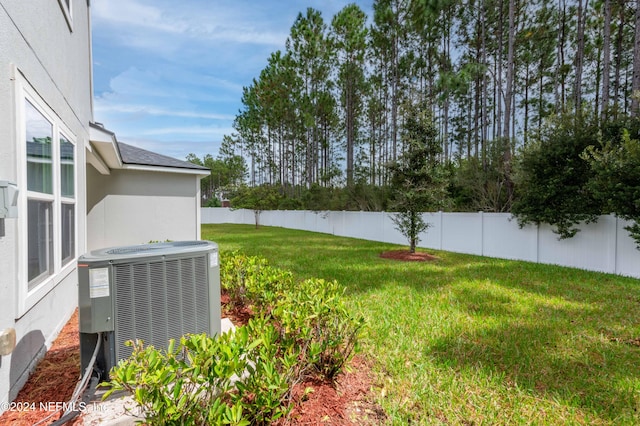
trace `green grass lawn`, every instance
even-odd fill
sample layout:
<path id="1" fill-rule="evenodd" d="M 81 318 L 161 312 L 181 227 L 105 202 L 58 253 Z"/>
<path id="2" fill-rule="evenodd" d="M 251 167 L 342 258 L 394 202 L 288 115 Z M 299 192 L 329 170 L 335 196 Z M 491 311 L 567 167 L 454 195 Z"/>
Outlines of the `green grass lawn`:
<path id="1" fill-rule="evenodd" d="M 361 350 L 373 362 L 377 386 L 374 393 L 394 424 L 640 424 L 640 280 L 559 267 L 428 250 L 439 259 L 426 263 L 400 262 L 378 258 L 381 252 L 400 248 L 394 245 L 279 228 L 238 225 L 202 225 L 202 238 L 217 242 L 222 253 L 235 250 L 267 258 L 271 265 L 291 270 L 300 278 L 314 277 L 337 280 L 346 287 L 348 302 L 367 319 L 368 327 Z"/>

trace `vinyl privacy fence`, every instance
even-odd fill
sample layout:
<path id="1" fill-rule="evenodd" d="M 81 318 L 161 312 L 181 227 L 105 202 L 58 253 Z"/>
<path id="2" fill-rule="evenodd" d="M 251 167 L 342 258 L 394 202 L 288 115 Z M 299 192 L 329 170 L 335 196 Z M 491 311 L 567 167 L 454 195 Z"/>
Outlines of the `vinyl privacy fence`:
<path id="1" fill-rule="evenodd" d="M 596 224 L 583 225 L 575 237 L 567 240 L 559 240 L 548 225 L 519 227 L 516 219 L 509 213 L 436 213 L 424 213 L 423 217 L 430 226 L 421 236 L 420 247 L 499 258 L 527 261 L 573 267 L 640 278 L 640 252 L 624 228 L 629 223 L 612 215 L 601 216 Z M 262 211 L 259 219 L 261 225 L 281 227 L 404 245 L 408 244 L 391 219 L 392 213 L 383 212 L 315 211 L 277 211 Z M 203 224 L 231 223 L 236 224 L 255 224 L 255 216 L 253 210 L 221 208 L 202 208 L 201 220 Z"/>

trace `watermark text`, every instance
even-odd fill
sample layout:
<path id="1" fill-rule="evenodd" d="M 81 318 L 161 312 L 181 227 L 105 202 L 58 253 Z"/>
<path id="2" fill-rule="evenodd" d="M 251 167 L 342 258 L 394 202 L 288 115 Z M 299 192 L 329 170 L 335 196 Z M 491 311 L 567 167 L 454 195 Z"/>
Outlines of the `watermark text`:
<path id="1" fill-rule="evenodd" d="M 12 402 L 0 402 L 0 411 L 37 411 L 35 410 L 52 412 L 65 411 L 77 411 L 81 412 L 94 411 L 100 411 L 102 406 L 95 402 L 84 403 L 86 402 L 74 402 L 76 403 L 55 401 L 41 402 L 17 401 Z"/>

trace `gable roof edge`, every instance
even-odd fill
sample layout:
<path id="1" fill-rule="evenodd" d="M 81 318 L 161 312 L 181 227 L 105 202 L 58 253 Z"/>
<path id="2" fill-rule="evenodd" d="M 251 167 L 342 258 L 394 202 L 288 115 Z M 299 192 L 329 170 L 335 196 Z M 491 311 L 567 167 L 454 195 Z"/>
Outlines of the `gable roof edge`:
<path id="1" fill-rule="evenodd" d="M 203 177 L 210 174 L 210 169 L 198 165 L 133 146 L 118 141 L 116 135 L 101 124 L 91 122 L 90 127 L 90 148 L 88 157 L 88 162 L 94 166 L 101 174 L 110 174 L 110 170 L 119 169 L 139 170 L 143 171 L 191 174 Z"/>

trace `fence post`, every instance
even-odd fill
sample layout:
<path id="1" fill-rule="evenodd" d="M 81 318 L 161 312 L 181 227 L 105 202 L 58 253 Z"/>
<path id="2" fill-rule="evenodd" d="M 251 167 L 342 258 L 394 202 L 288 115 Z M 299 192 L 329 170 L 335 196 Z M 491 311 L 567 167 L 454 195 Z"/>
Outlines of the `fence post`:
<path id="1" fill-rule="evenodd" d="M 483 211 L 479 211 L 480 221 L 480 255 L 484 257 L 484 216 Z"/>
<path id="2" fill-rule="evenodd" d="M 439 250 L 443 250 L 443 242 L 444 226 L 443 217 L 443 213 L 441 210 L 437 213 L 439 213 L 440 230 L 439 243 Z"/>
<path id="3" fill-rule="evenodd" d="M 535 262 L 537 263 L 540 263 L 540 224 L 538 223 L 535 224 L 536 228 L 536 258 Z"/>
<path id="4" fill-rule="evenodd" d="M 617 215 L 614 215 L 615 219 L 614 224 L 614 273 L 617 274 L 619 273 L 618 250 L 618 236 L 619 224 L 618 220 L 619 220 Z"/>

